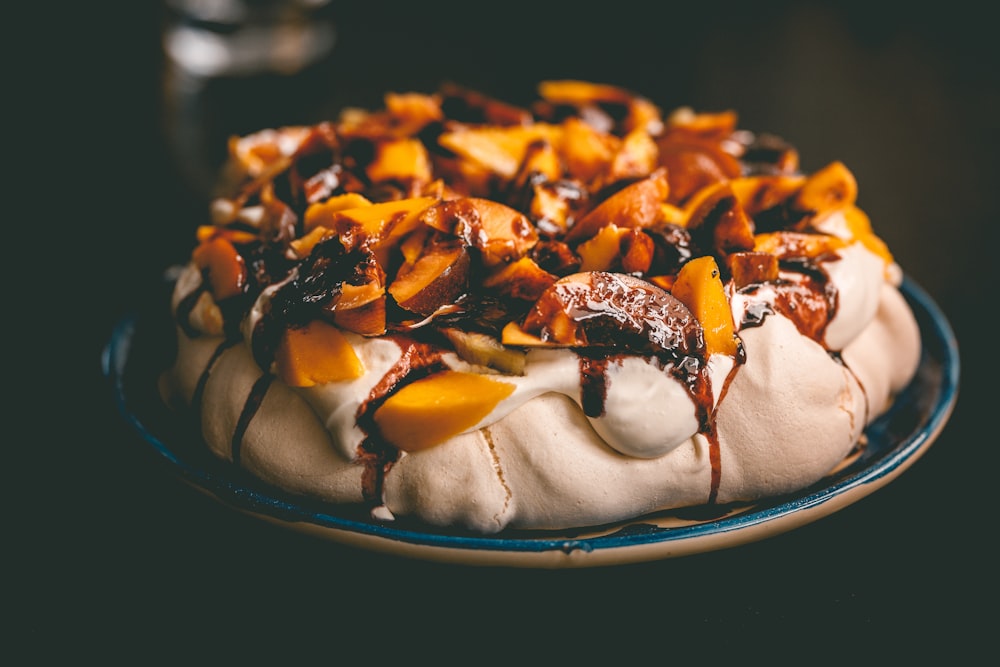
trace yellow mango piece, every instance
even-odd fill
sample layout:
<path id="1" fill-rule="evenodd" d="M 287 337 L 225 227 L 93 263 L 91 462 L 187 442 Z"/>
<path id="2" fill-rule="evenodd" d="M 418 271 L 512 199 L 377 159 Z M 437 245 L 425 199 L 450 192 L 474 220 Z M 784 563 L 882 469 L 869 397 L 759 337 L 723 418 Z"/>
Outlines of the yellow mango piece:
<path id="1" fill-rule="evenodd" d="M 373 182 L 392 180 L 398 180 L 403 182 L 414 181 L 425 184 L 431 180 L 431 169 L 429 156 L 421 141 L 414 139 L 398 139 L 377 144 L 377 154 L 373 162 L 367 166 L 366 173 Z"/>
<path id="2" fill-rule="evenodd" d="M 338 328 L 322 320 L 316 320 L 303 327 L 294 327 L 287 330 L 280 341 L 275 358 L 278 376 L 290 387 L 307 387 L 332 382 L 356 379 L 363 374 L 364 368 L 348 340 Z"/>
<path id="3" fill-rule="evenodd" d="M 562 127 L 544 123 L 537 123 L 529 126 L 488 127 L 463 129 L 444 133 L 439 138 L 439 144 L 462 157 L 506 178 L 513 178 L 524 161 L 529 145 L 541 139 L 547 140 L 554 145 L 559 145 L 562 134 Z"/>
<path id="4" fill-rule="evenodd" d="M 374 419 L 383 438 L 401 450 L 412 452 L 426 449 L 439 444 L 473 427 L 489 414 L 498 404 L 513 393 L 516 385 L 489 376 L 448 370 L 437 373 L 408 384 L 387 399 L 375 412 Z"/>
<path id="5" fill-rule="evenodd" d="M 849 230 L 853 237 L 862 243 L 868 250 L 882 258 L 887 265 L 894 263 L 894 258 L 886 243 L 874 233 L 870 220 L 866 213 L 858 207 L 852 205 L 844 209 L 843 213 Z"/>
<path id="6" fill-rule="evenodd" d="M 334 228 L 333 216 L 336 212 L 358 208 L 372 205 L 372 202 L 359 193 L 347 193 L 331 197 L 324 201 L 312 204 L 306 210 L 304 217 L 304 228 L 307 232 L 319 227 Z"/>
<path id="7" fill-rule="evenodd" d="M 717 263 L 712 256 L 703 256 L 687 262 L 680 270 L 671 290 L 673 295 L 688 307 L 703 327 L 707 354 L 723 354 L 735 357 L 738 350 L 735 326 L 730 305 L 725 293 Z"/>
<path id="8" fill-rule="evenodd" d="M 593 236 L 579 245 L 576 250 L 581 259 L 579 271 L 608 271 L 620 257 L 620 245 L 622 236 L 630 230 L 611 223 L 604 226 Z"/>
<path id="9" fill-rule="evenodd" d="M 308 256 L 316 245 L 327 238 L 335 234 L 329 229 L 324 227 L 316 227 L 301 237 L 290 242 L 289 246 L 298 258 L 304 258 Z"/>
<path id="10" fill-rule="evenodd" d="M 858 188 L 856 180 L 852 172 L 842 163 L 838 161 L 834 161 L 806 178 L 795 200 L 795 206 L 800 210 L 819 212 L 840 208 L 854 204 L 858 193 Z"/>

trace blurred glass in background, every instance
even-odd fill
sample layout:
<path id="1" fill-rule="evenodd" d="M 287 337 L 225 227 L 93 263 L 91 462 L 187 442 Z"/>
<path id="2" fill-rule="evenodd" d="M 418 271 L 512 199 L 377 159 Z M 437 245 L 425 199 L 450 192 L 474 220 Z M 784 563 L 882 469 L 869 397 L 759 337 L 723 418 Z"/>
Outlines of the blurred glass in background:
<path id="1" fill-rule="evenodd" d="M 323 90 L 321 74 L 338 41 L 331 0 L 163 0 L 161 32 L 163 57 L 162 114 L 164 137 L 181 179 L 199 197 L 209 198 L 225 154 L 228 137 L 277 125 L 308 121 L 286 115 L 290 109 L 308 110 L 312 101 Z"/>

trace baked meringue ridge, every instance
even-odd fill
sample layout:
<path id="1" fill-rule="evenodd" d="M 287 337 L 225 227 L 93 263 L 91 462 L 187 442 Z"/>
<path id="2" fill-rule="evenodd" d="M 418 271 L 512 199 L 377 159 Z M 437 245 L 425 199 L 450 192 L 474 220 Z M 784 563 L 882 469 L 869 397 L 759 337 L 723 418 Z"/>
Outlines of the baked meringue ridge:
<path id="1" fill-rule="evenodd" d="M 537 99 L 522 107 L 449 82 L 432 93 L 387 93 L 379 110 L 344 109 L 334 121 L 266 129 L 232 139 L 216 199 L 174 284 L 170 305 L 178 346 L 158 384 L 164 403 L 194 423 L 211 455 L 294 497 L 364 513 L 376 522 L 408 522 L 477 534 L 590 527 L 634 519 L 656 512 L 747 503 L 796 492 L 815 484 L 864 447 L 866 426 L 883 414 L 916 374 L 922 347 L 917 323 L 899 288 L 904 274 L 857 201 L 858 183 L 839 160 L 806 174 L 794 146 L 778 136 L 740 129 L 736 112 L 662 111 L 646 97 L 614 85 L 560 79 L 539 83 Z"/>

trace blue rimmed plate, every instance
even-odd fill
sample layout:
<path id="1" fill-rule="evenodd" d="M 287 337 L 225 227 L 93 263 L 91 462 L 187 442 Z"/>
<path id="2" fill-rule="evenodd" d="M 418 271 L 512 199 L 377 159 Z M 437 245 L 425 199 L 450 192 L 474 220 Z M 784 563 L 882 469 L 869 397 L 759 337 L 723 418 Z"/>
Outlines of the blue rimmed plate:
<path id="1" fill-rule="evenodd" d="M 384 524 L 328 506 L 311 505 L 284 494 L 211 457 L 196 434 L 182 430 L 156 396 L 156 377 L 172 353 L 167 333 L 173 329 L 164 314 L 136 313 L 118 322 L 104 350 L 103 366 L 119 411 L 157 457 L 189 484 L 238 510 L 278 524 L 359 548 L 426 560 L 481 565 L 546 568 L 598 566 L 656 560 L 727 548 L 777 535 L 822 518 L 873 493 L 900 475 L 932 445 L 950 416 L 958 395 L 959 361 L 957 342 L 946 318 L 928 294 L 907 277 L 901 287 L 918 320 L 923 340 L 921 364 L 912 383 L 898 396 L 891 409 L 866 429 L 867 445 L 819 483 L 799 493 L 752 504 L 700 510 L 660 513 L 617 524 L 568 531 L 514 532 L 482 536 L 404 525 Z"/>

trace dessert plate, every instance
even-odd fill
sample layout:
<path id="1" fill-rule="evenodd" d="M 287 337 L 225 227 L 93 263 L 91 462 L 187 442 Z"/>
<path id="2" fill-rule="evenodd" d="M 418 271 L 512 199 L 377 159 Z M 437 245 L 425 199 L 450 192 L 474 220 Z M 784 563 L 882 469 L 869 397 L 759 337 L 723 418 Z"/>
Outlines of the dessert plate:
<path id="1" fill-rule="evenodd" d="M 897 398 L 892 408 L 866 430 L 867 443 L 819 483 L 798 493 L 751 504 L 658 513 L 616 524 L 561 531 L 517 531 L 484 536 L 398 522 L 385 524 L 341 508 L 309 503 L 267 486 L 230 465 L 212 458 L 196 433 L 185 429 L 160 401 L 156 390 L 157 376 L 170 356 L 172 326 L 165 312 L 136 312 L 119 321 L 103 352 L 103 370 L 110 383 L 114 404 L 153 455 L 189 484 L 237 510 L 295 530 L 321 536 L 349 546 L 418 559 L 473 565 L 540 568 L 587 567 L 650 561 L 728 548 L 774 536 L 827 516 L 873 493 L 900 475 L 930 447 L 948 421 L 957 398 L 959 374 L 958 344 L 947 320 L 929 295 L 908 277 L 901 290 L 915 312 L 923 339 L 921 362 L 914 380 Z M 163 299 L 150 301 L 167 304 L 170 285 L 166 284 Z"/>

